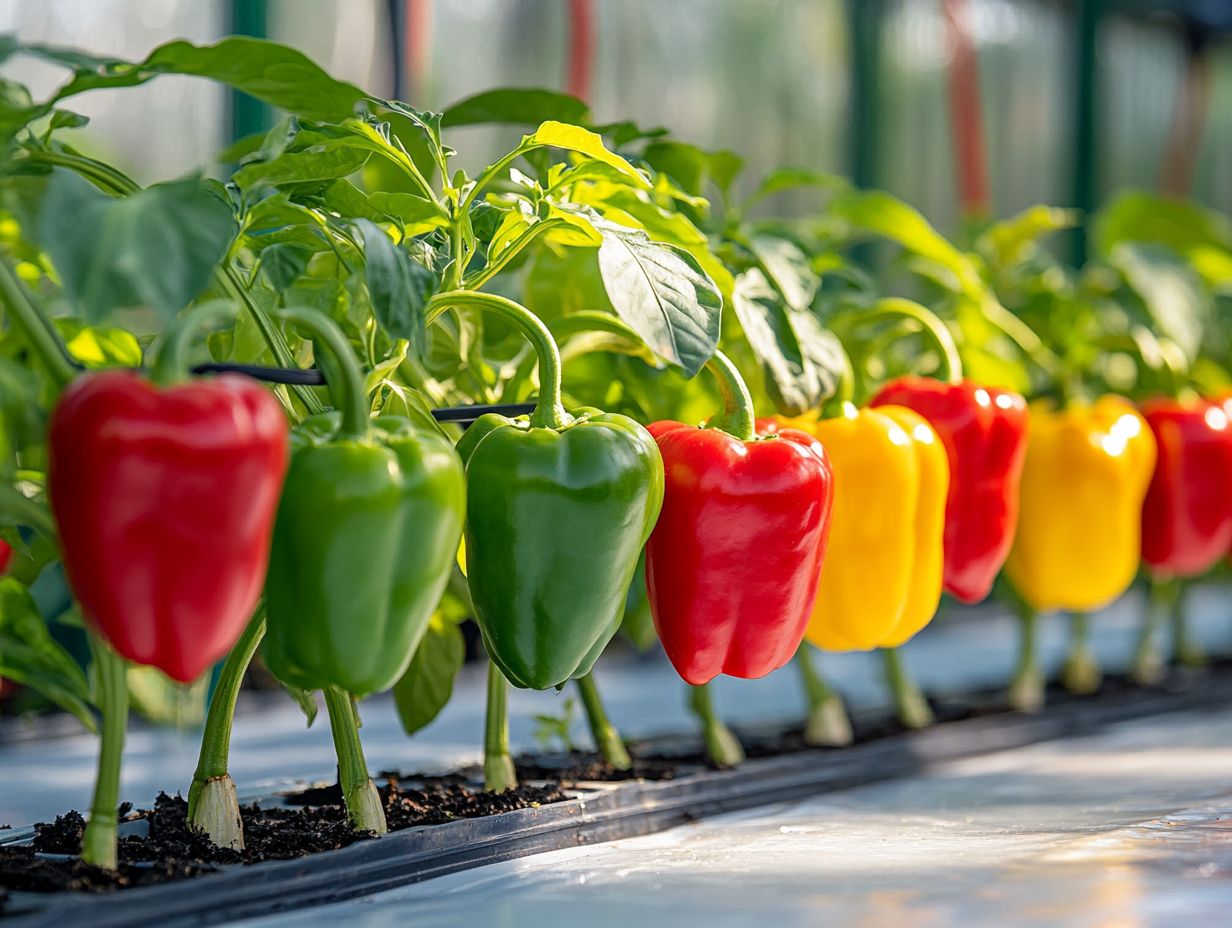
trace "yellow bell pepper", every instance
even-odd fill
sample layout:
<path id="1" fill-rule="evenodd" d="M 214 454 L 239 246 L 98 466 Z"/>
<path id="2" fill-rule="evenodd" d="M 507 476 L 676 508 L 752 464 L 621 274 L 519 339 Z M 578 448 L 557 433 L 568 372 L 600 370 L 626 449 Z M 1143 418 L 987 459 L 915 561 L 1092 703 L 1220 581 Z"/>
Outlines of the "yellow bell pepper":
<path id="1" fill-rule="evenodd" d="M 827 556 L 806 637 L 814 646 L 831 651 L 867 650 L 900 645 L 927 624 L 935 612 L 941 592 L 944 512 L 949 473 L 945 450 L 926 420 L 901 406 L 859 410 L 846 403 L 840 416 L 826 420 L 779 419 L 784 426 L 802 429 L 818 437 L 828 452 L 835 475 L 834 514 Z"/>
<path id="2" fill-rule="evenodd" d="M 1136 574 L 1139 562 L 1141 506 L 1156 463 L 1156 445 L 1151 430 L 1133 406 L 1121 397 L 1105 396 L 1092 403 L 1056 410 L 1044 403 L 1031 404 L 1030 435 L 1020 489 L 1021 511 L 1016 537 L 1005 567 L 1009 579 L 1025 601 L 1036 611 L 1061 610 L 1086 613 L 1109 603 L 1125 591 Z"/>

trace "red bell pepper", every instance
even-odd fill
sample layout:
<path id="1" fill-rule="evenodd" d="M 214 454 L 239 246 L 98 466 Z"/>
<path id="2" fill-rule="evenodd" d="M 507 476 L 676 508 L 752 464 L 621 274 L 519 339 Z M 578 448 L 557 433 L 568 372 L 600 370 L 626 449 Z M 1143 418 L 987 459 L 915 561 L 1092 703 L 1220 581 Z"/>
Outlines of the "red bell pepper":
<path id="1" fill-rule="evenodd" d="M 1156 468 L 1142 509 L 1142 559 L 1156 579 L 1187 578 L 1207 572 L 1232 546 L 1232 428 L 1229 405 L 1202 401 L 1186 402 L 1161 398 L 1143 404 L 1142 413 L 1154 433 L 1158 449 Z"/>
<path id="2" fill-rule="evenodd" d="M 254 381 L 233 374 L 160 388 L 134 373 L 114 371 L 81 376 L 64 391 L 52 415 L 49 436 L 49 493 L 68 579 L 86 620 L 126 659 L 155 666 L 177 681 L 190 682 L 227 653 L 253 614 L 265 577 L 273 521 L 287 462 L 289 430 L 276 398 Z"/>
<path id="3" fill-rule="evenodd" d="M 7 569 L 12 557 L 13 549 L 5 542 L 0 540 L 0 574 L 3 574 Z"/>
<path id="4" fill-rule="evenodd" d="M 911 408 L 928 420 L 946 448 L 951 475 L 947 499 L 944 539 L 944 588 L 962 602 L 973 603 L 986 597 L 1009 552 L 1017 523 L 1020 479 L 1027 445 L 1028 414 L 1024 398 L 1015 392 L 984 387 L 965 379 L 955 384 L 922 377 L 903 377 L 886 384 L 869 405 L 897 405 Z"/>
<path id="5" fill-rule="evenodd" d="M 653 618 L 665 651 L 683 680 L 694 685 L 705 684 L 720 673 L 743 678 L 759 678 L 788 663 L 800 645 L 814 602 L 828 538 L 833 502 L 833 475 L 826 453 L 817 439 L 794 429 L 782 429 L 774 437 L 755 438 L 750 408 L 735 426 L 731 417 L 698 428 L 667 420 L 649 425 L 663 458 L 666 482 L 663 508 L 646 548 L 646 580 Z"/>

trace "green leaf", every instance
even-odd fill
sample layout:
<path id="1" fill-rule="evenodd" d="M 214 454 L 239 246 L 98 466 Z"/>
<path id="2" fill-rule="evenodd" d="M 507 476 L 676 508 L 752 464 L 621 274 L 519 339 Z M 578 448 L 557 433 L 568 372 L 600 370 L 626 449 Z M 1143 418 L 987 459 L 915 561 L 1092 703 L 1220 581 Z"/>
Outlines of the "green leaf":
<path id="1" fill-rule="evenodd" d="M 37 226 L 38 241 L 48 252 L 68 294 L 89 321 L 96 321 L 119 307 L 150 306 L 167 321 L 204 290 L 213 271 L 226 252 L 236 230 L 230 208 L 212 195 L 198 178 L 153 186 L 127 197 L 112 199 L 74 173 L 56 168 L 47 187 Z"/>
<path id="2" fill-rule="evenodd" d="M 535 125 L 546 121 L 555 120 L 565 123 L 583 123 L 589 119 L 590 112 L 586 102 L 570 95 L 543 89 L 506 88 L 483 92 L 460 101 L 446 108 L 441 123 L 445 127 L 450 127 L 481 124 L 512 124 Z"/>
<path id="3" fill-rule="evenodd" d="M 288 685 L 279 681 L 286 693 L 294 700 L 306 719 L 306 727 L 311 728 L 314 723 L 319 712 L 319 708 L 315 696 L 315 692 Z"/>
<path id="4" fill-rule="evenodd" d="M 371 155 L 371 151 L 355 146 L 348 138 L 327 142 L 306 150 L 282 153 L 271 160 L 246 164 L 235 173 L 233 180 L 241 187 L 249 189 L 261 184 L 273 186 L 320 183 L 348 176 L 362 168 Z"/>
<path id="5" fill-rule="evenodd" d="M 393 339 L 408 339 L 417 354 L 423 352 L 426 341 L 426 306 L 438 283 L 435 273 L 413 259 L 376 225 L 360 218 L 355 224 L 362 234 L 366 266 L 365 277 L 376 320 Z"/>
<path id="6" fill-rule="evenodd" d="M 1140 297 L 1147 312 L 1160 333 L 1174 341 L 1191 361 L 1196 357 L 1202 344 L 1204 327 L 1210 314 L 1210 301 L 1194 271 L 1170 249 L 1159 245 L 1121 243 L 1114 247 L 1108 261 L 1121 272 L 1130 288 Z"/>
<path id="7" fill-rule="evenodd" d="M 180 729 L 199 726 L 204 723 L 209 682 L 209 673 L 189 684 L 181 684 L 172 680 L 153 666 L 130 665 L 127 669 L 126 676 L 132 708 L 144 718 L 157 725 L 168 726 Z"/>
<path id="8" fill-rule="evenodd" d="M 456 624 L 438 613 L 433 615 L 406 672 L 393 688 L 393 694 L 400 721 L 407 735 L 413 735 L 433 721 L 448 702 L 452 694 L 454 680 L 464 661 L 465 647 L 463 636 Z"/>
<path id="9" fill-rule="evenodd" d="M 406 339 L 397 339 L 390 355 L 373 367 L 365 377 L 365 393 L 370 394 L 388 380 L 406 358 L 409 345 Z"/>
<path id="10" fill-rule="evenodd" d="M 763 368 L 767 391 L 778 410 L 785 415 L 800 415 L 819 408 L 835 391 L 844 366 L 844 355 L 840 344 L 833 334 L 825 330 L 811 313 L 792 310 L 759 269 L 751 269 L 737 276 L 733 293 L 733 308 L 755 356 Z"/>
<path id="11" fill-rule="evenodd" d="M 856 231 L 880 236 L 895 242 L 911 253 L 935 262 L 953 272 L 963 292 L 978 299 L 984 288 L 977 271 L 970 259 L 937 232 L 919 212 L 900 200 L 882 191 L 848 190 L 830 203 L 829 212 L 832 217 L 846 222 Z"/>
<path id="12" fill-rule="evenodd" d="M 692 255 L 682 249 L 653 242 L 644 232 L 596 219 L 593 223 L 604 239 L 598 254 L 599 267 L 608 298 L 617 315 L 638 333 L 655 354 L 680 368 L 690 377 L 696 374 L 716 350 L 720 331 L 722 298 L 717 288 Z"/>
<path id="13" fill-rule="evenodd" d="M 181 74 L 209 78 L 226 84 L 272 106 L 315 121 L 338 122 L 353 114 L 357 105 L 367 97 L 358 87 L 335 79 L 299 51 L 273 42 L 234 35 L 210 46 L 197 46 L 185 41 L 177 41 L 158 47 L 141 63 L 84 56 L 67 57 L 63 50 L 26 46 L 26 52 L 78 68 L 74 78 L 54 96 L 55 101 L 89 90 L 142 84 L 162 74 Z"/>
<path id="14" fill-rule="evenodd" d="M 1107 257 L 1118 244 L 1126 242 L 1155 243 L 1168 246 L 1189 260 L 1210 286 L 1232 288 L 1232 220 L 1192 202 L 1167 198 L 1130 190 L 1113 199 L 1096 218 L 1092 227 L 1092 238 L 1099 253 Z"/>
<path id="15" fill-rule="evenodd" d="M 141 367 L 143 358 L 142 349 L 136 337 L 126 330 L 107 326 L 88 326 L 72 318 L 59 317 L 54 320 L 55 327 L 65 342 L 70 354 L 77 360 L 89 368 L 126 367 Z"/>
<path id="16" fill-rule="evenodd" d="M 840 191 L 849 188 L 849 182 L 840 176 L 799 167 L 782 167 L 770 172 L 746 202 L 746 206 L 765 197 L 787 190 L 808 187 L 829 191 Z"/>
<path id="17" fill-rule="evenodd" d="M 988 227 L 980 237 L 977 247 L 995 268 L 1006 268 L 1024 261 L 1034 252 L 1041 239 L 1055 232 L 1076 226 L 1081 218 L 1081 213 L 1076 210 L 1037 205 L 1029 208 L 1008 219 L 997 222 Z"/>
<path id="18" fill-rule="evenodd" d="M 90 707 L 90 693 L 85 674 L 77 663 L 51 636 L 28 591 L 12 577 L 0 578 L 0 676 L 29 687 L 77 718 L 91 731 L 96 731 L 95 719 Z"/>
<path id="19" fill-rule="evenodd" d="M 260 267 L 271 287 L 277 291 L 285 290 L 302 275 L 314 251 L 301 243 L 293 242 L 279 242 L 260 250 Z"/>
<path id="20" fill-rule="evenodd" d="M 415 194 L 404 192 L 376 192 L 368 195 L 369 203 L 375 208 L 404 224 L 408 236 L 421 233 L 447 224 L 445 218 L 439 214 L 439 208 L 435 203 Z"/>
<path id="21" fill-rule="evenodd" d="M 770 281 L 793 309 L 804 310 L 811 306 L 820 284 L 820 279 L 812 269 L 808 258 L 799 247 L 787 239 L 765 235 L 755 235 L 749 241 L 749 247 Z"/>
<path id="22" fill-rule="evenodd" d="M 708 183 L 712 182 L 721 190 L 727 190 L 743 165 L 743 160 L 733 153 L 725 150 L 707 152 L 693 145 L 671 140 L 651 142 L 643 151 L 643 158 L 657 171 L 668 175 L 690 194 L 697 195 L 703 194 Z"/>
<path id="23" fill-rule="evenodd" d="M 573 151 L 613 167 L 637 186 L 651 190 L 650 180 L 627 161 L 606 148 L 600 135 L 577 126 L 549 120 L 542 123 L 533 134 L 524 138 L 522 146 L 546 146 Z"/>

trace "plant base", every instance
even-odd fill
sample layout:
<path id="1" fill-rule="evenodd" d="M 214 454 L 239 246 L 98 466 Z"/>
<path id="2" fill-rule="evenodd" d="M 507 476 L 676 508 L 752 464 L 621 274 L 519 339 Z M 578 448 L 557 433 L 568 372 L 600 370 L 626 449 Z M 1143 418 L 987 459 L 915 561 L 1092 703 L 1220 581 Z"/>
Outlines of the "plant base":
<path id="1" fill-rule="evenodd" d="M 1091 648 L 1084 648 L 1072 650 L 1067 658 L 1062 671 L 1061 681 L 1068 692 L 1077 695 L 1091 695 L 1099 690 L 1103 677 L 1102 670 Z"/>
<path id="2" fill-rule="evenodd" d="M 842 698 L 836 694 L 831 694 L 809 712 L 805 727 L 804 736 L 805 743 L 811 746 L 843 746 L 853 743 L 853 734 L 849 718 Z"/>
<path id="3" fill-rule="evenodd" d="M 518 784 L 516 770 L 511 755 L 506 753 L 485 756 L 483 765 L 484 777 L 484 792 L 505 792 L 516 788 Z"/>
<path id="4" fill-rule="evenodd" d="M 1007 701 L 1010 707 L 1018 712 L 1029 713 L 1039 712 L 1045 706 L 1045 682 L 1042 674 L 1036 668 L 1019 673 L 1012 682 L 1007 695 Z"/>
<path id="5" fill-rule="evenodd" d="M 387 834 L 388 828 L 384 808 L 374 782 L 370 778 L 346 792 L 344 798 L 350 820 L 357 830 L 369 831 L 379 834 Z"/>
<path id="6" fill-rule="evenodd" d="M 190 824 L 205 833 L 216 846 L 239 851 L 245 848 L 243 826 L 235 783 L 229 775 L 208 779 L 202 787 L 189 819 Z"/>

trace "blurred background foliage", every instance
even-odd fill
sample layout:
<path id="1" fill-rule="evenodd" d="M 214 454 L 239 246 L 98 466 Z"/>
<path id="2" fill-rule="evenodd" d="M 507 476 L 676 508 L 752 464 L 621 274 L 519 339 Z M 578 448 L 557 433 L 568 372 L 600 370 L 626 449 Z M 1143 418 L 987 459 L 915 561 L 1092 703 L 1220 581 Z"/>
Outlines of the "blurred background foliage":
<path id="1" fill-rule="evenodd" d="M 644 126 L 671 126 L 674 136 L 709 149 L 730 148 L 747 158 L 746 186 L 783 163 L 843 173 L 914 203 L 944 233 L 963 238 L 951 120 L 950 69 L 955 49 L 941 0 L 270 0 L 0 0 L 0 30 L 27 42 L 46 42 L 137 59 L 154 46 L 180 36 L 202 44 L 229 32 L 252 32 L 298 47 L 337 76 L 382 95 L 401 95 L 419 107 L 435 109 L 498 85 L 583 90 L 597 122 L 630 119 Z M 988 163 L 990 214 L 1005 217 L 1037 202 L 1094 207 L 1122 187 L 1165 188 L 1165 154 L 1187 86 L 1204 94 L 1204 123 L 1186 187 L 1197 200 L 1232 213 L 1232 49 L 1220 35 L 1232 19 L 1232 3 L 1221 0 L 1164 3 L 1141 0 L 968 0 L 960 6 L 978 58 L 983 134 Z M 74 104 L 92 120 L 75 143 L 147 181 L 175 176 L 200 165 L 201 153 L 221 150 L 245 112 L 233 110 L 227 92 L 211 82 L 169 77 L 123 93 L 95 93 Z M 1093 39 L 1093 150 L 1089 184 L 1075 174 L 1083 22 L 1098 12 Z M 520 129 L 464 129 L 458 140 L 471 170 L 507 148 Z M 0 72 L 29 84 L 37 97 L 49 91 L 64 72 L 20 56 L 5 63 Z M 570 72 L 578 16 L 585 17 L 588 66 L 582 76 Z M 767 202 L 779 214 L 808 212 L 808 197 Z"/>

